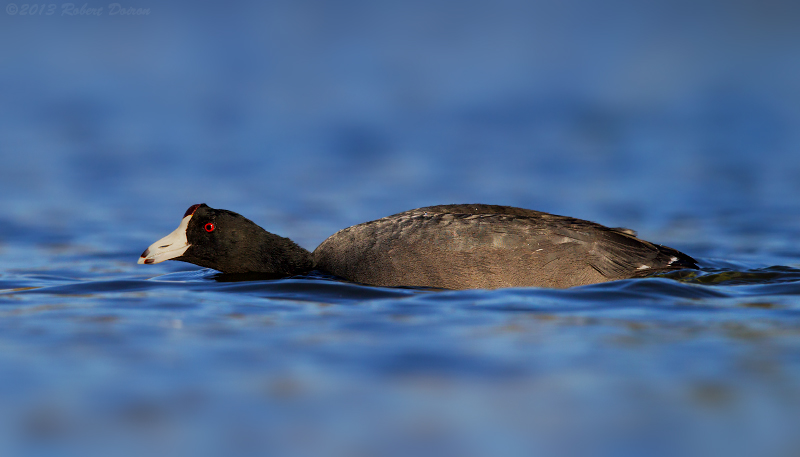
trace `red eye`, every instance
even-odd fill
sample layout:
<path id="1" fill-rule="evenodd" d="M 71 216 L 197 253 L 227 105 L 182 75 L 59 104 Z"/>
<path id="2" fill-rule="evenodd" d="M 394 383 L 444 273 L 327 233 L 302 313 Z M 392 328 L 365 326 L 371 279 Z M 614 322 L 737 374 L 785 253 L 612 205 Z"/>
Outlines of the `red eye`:
<path id="1" fill-rule="evenodd" d="M 215 226 L 214 224 L 209 222 L 210 223 L 206 223 L 204 226 L 205 231 L 210 232 L 214 231 L 215 230 Z"/>

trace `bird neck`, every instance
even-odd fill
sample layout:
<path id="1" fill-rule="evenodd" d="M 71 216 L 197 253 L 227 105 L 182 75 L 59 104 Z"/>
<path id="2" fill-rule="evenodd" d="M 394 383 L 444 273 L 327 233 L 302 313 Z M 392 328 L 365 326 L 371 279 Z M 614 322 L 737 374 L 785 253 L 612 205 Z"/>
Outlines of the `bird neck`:
<path id="1" fill-rule="evenodd" d="M 313 266 L 312 257 L 311 253 L 307 250 L 298 245 L 290 239 L 264 231 L 265 242 L 259 244 L 262 248 L 261 256 L 263 264 L 266 266 L 270 273 L 277 273 L 289 275 L 302 274 L 311 271 Z"/>

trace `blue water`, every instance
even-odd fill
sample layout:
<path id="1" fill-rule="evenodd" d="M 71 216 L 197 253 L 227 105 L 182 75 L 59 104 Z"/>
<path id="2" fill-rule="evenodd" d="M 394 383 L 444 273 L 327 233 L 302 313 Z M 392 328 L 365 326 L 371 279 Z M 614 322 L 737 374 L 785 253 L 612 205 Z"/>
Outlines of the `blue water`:
<path id="1" fill-rule="evenodd" d="M 550 455 L 654 456 L 729 455 L 787 456 L 800 454 L 800 105 L 797 8 L 779 3 L 679 2 L 572 2 L 344 2 L 132 3 L 151 12 L 138 16 L 100 14 L 71 16 L 20 15 L 22 3 L 0 10 L 0 376 L 0 455 L 278 455 L 517 456 Z M 222 282 L 214 272 L 174 261 L 146 267 L 135 263 L 143 249 L 175 228 L 187 206 L 200 202 L 238 212 L 311 250 L 340 228 L 425 205 L 474 202 L 520 206 L 636 229 L 640 237 L 682 250 L 699 260 L 702 270 L 562 290 L 532 289 L 442 291 L 364 287 L 321 275 L 272 281 Z"/>

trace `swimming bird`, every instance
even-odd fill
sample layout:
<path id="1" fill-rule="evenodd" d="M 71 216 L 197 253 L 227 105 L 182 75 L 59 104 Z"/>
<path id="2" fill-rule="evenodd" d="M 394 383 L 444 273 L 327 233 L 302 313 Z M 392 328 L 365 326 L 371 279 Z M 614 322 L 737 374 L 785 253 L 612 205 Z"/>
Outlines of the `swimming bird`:
<path id="1" fill-rule="evenodd" d="M 418 208 L 342 229 L 329 237 L 311 253 L 287 238 L 268 232 L 250 220 L 232 211 L 211 208 L 205 204 L 195 204 L 186 211 L 177 229 L 145 250 L 138 260 L 138 264 L 151 264 L 169 260 L 178 260 L 228 273 L 259 273 L 274 277 L 298 276 L 317 269 L 354 282 L 368 285 L 394 287 L 400 286 L 454 289 L 524 287 L 563 288 L 643 276 L 666 271 L 697 268 L 696 260 L 674 249 L 639 239 L 631 229 L 605 227 L 593 222 L 514 207 L 478 204 L 443 205 Z"/>

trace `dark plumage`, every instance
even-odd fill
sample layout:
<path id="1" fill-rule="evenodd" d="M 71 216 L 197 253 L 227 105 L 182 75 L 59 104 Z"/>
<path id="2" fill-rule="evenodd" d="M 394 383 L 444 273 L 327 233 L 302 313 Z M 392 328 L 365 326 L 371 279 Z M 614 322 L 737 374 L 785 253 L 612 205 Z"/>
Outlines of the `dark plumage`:
<path id="1" fill-rule="evenodd" d="M 355 282 L 379 286 L 413 286 L 455 289 L 537 286 L 561 288 L 641 276 L 672 270 L 697 267 L 695 260 L 679 251 L 638 239 L 629 229 L 609 228 L 592 222 L 514 207 L 475 204 L 433 206 L 408 211 L 343 229 L 328 238 L 312 254 L 290 240 L 270 233 L 238 214 L 201 205 L 192 206 L 177 230 L 145 251 L 138 263 L 156 263 L 168 259 L 181 260 L 228 273 L 264 273 L 276 276 L 296 275 L 318 269 Z M 215 224 L 212 231 L 207 230 L 209 223 Z M 180 236 L 184 224 L 185 241 Z"/>

